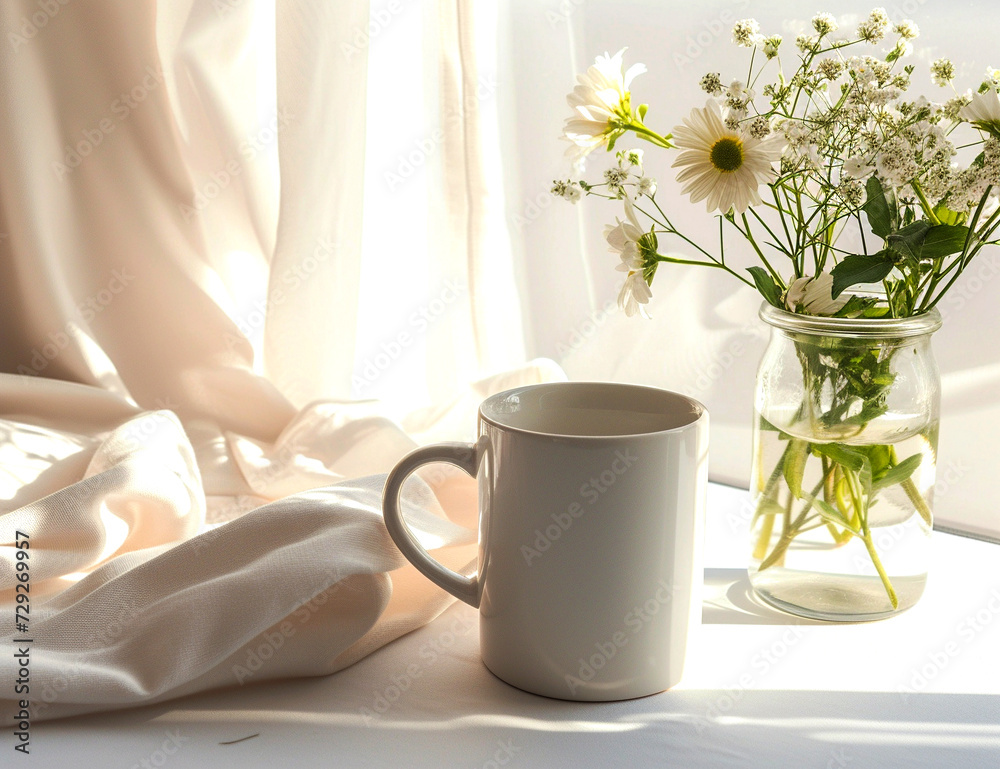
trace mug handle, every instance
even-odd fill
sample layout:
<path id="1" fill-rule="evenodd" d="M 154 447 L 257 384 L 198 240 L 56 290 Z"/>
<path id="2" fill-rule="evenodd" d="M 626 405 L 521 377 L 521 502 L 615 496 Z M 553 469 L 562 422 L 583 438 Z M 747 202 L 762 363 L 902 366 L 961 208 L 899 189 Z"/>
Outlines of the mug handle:
<path id="1" fill-rule="evenodd" d="M 419 571 L 436 584 L 451 594 L 478 609 L 480 602 L 479 575 L 468 577 L 461 575 L 437 562 L 418 541 L 402 518 L 399 502 L 400 494 L 406 478 L 422 465 L 432 462 L 447 462 L 464 470 L 475 479 L 483 453 L 484 435 L 476 444 L 451 442 L 436 444 L 419 448 L 406 455 L 389 474 L 384 487 L 382 501 L 384 522 L 391 537 L 400 551 Z"/>

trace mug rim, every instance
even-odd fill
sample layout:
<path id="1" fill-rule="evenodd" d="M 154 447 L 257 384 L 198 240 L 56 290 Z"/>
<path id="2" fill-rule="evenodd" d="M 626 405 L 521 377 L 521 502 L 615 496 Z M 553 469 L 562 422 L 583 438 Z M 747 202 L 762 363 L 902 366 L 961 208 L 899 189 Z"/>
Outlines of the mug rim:
<path id="1" fill-rule="evenodd" d="M 705 406 L 697 400 L 682 393 L 653 386 L 628 383 L 596 381 L 567 381 L 539 383 L 510 388 L 486 397 L 479 406 L 478 415 L 480 420 L 500 430 L 543 438 L 585 442 L 622 440 L 667 435 L 690 429 L 707 418 L 708 412 Z M 516 394 L 543 389 L 563 390 L 572 389 L 588 389 L 597 387 L 625 392 L 629 391 L 651 393 L 682 403 L 690 409 L 689 417 L 684 422 L 669 427 L 638 432 L 623 432 L 611 434 L 578 434 L 527 428 L 502 421 L 496 414 L 486 414 L 488 408 L 504 398 Z"/>

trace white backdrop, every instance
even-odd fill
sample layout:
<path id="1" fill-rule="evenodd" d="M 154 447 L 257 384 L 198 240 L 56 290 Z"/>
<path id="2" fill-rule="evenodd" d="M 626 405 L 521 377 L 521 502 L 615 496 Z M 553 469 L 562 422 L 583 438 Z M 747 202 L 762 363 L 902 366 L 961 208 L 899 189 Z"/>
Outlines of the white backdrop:
<path id="1" fill-rule="evenodd" d="M 732 21 L 753 16 L 766 34 L 781 33 L 789 46 L 817 10 L 833 12 L 844 26 L 856 24 L 873 7 L 865 2 L 838 0 L 819 5 L 758 0 L 711 0 L 699 3 L 605 0 L 515 0 L 505 5 L 500 29 L 502 69 L 499 88 L 507 215 L 521 292 L 527 355 L 553 356 L 573 379 L 614 379 L 658 385 L 697 396 L 712 414 L 711 468 L 714 479 L 745 486 L 749 475 L 751 402 L 754 373 L 768 335 L 756 315 L 760 297 L 727 275 L 692 267 L 662 266 L 653 284 L 652 321 L 626 317 L 615 310 L 617 256 L 607 253 L 602 235 L 604 225 L 622 212 L 600 199 L 572 206 L 548 194 L 552 179 L 571 173 L 558 138 L 567 111 L 565 95 L 595 55 L 628 46 L 625 63 L 644 62 L 650 70 L 632 82 L 633 103 L 650 103 L 646 122 L 665 133 L 705 99 L 697 81 L 707 72 L 721 72 L 723 81 L 745 77 L 746 51 L 729 43 Z M 944 386 L 937 508 L 939 524 L 1000 536 L 1000 527 L 989 492 L 999 464 L 988 440 L 1000 429 L 1000 349 L 991 341 L 998 318 L 1000 255 L 996 249 L 982 254 L 939 306 L 947 321 L 934 340 Z M 913 18 L 919 26 L 913 92 L 944 100 L 952 92 L 932 85 L 926 70 L 931 59 L 946 55 L 956 60 L 960 88 L 979 86 L 987 66 L 998 64 L 994 30 L 1000 22 L 1000 6 L 983 0 L 961 3 L 938 0 L 907 0 L 886 6 L 891 19 Z M 658 201 L 708 245 L 717 239 L 717 221 L 679 195 L 667 156 L 646 145 L 646 172 L 659 179 Z M 748 251 L 734 238 L 727 241 L 727 259 L 752 265 Z M 586 178 L 593 179 L 607 160 L 594 154 Z"/>

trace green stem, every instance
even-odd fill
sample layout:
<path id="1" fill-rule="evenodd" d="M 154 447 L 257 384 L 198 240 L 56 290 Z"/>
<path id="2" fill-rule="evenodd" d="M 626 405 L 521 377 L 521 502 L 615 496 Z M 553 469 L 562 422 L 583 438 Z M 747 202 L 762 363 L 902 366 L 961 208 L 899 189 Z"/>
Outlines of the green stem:
<path id="1" fill-rule="evenodd" d="M 649 129 L 643 124 L 634 122 L 630 122 L 626 127 L 640 137 L 658 146 L 669 149 L 674 147 L 670 140 L 672 139 L 672 134 L 661 135 Z"/>
<path id="2" fill-rule="evenodd" d="M 755 208 L 752 207 L 748 209 L 750 212 L 771 236 L 774 242 L 773 245 L 779 250 L 791 259 L 791 254 L 783 245 L 779 243 L 779 237 L 766 222 L 757 212 Z"/>
<path id="3" fill-rule="evenodd" d="M 930 220 L 933 225 L 937 225 L 941 223 L 939 217 L 935 214 L 933 209 L 922 188 L 917 180 L 913 180 L 911 185 L 916 193 L 926 217 Z"/>
<path id="4" fill-rule="evenodd" d="M 773 531 L 774 524 L 776 516 L 774 513 L 769 513 L 762 524 L 752 554 L 753 559 L 761 560 L 767 555 L 767 545 L 769 544 Z"/>
<path id="5" fill-rule="evenodd" d="M 808 521 L 807 517 L 814 504 L 816 497 L 826 480 L 824 475 L 808 496 L 806 503 L 793 523 L 789 524 L 772 551 L 761 563 L 758 567 L 758 571 L 762 571 L 778 562 L 784 555 L 788 548 L 800 532 L 801 527 Z"/>
<path id="6" fill-rule="evenodd" d="M 688 260 L 656 254 L 656 261 L 686 265 L 701 266 L 722 269 L 729 273 L 744 283 L 751 287 L 755 288 L 754 284 L 734 271 L 726 265 L 720 262 L 701 262 L 693 260 Z"/>
<path id="7" fill-rule="evenodd" d="M 893 609 L 898 608 L 898 597 L 885 571 L 871 537 L 867 524 L 867 520 L 863 520 L 863 526 L 862 539 L 884 586 Z"/>
<path id="8" fill-rule="evenodd" d="M 732 220 L 730 220 L 737 229 L 748 240 L 760 259 L 779 287 L 783 289 L 787 288 L 781 275 L 771 266 L 754 238 L 747 218 L 745 212 L 741 215 L 745 230 L 740 230 L 739 226 Z"/>

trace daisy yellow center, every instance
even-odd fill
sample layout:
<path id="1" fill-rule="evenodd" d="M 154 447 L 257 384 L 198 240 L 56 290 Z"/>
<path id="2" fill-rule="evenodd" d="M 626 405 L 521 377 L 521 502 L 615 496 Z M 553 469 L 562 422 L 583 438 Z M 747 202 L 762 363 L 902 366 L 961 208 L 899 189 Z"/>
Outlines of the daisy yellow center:
<path id="1" fill-rule="evenodd" d="M 716 141 L 712 146 L 710 152 L 710 159 L 713 166 L 721 172 L 735 172 L 744 164 L 744 150 L 742 141 L 736 138 L 724 137 Z"/>

